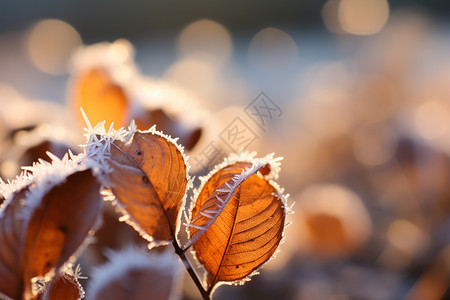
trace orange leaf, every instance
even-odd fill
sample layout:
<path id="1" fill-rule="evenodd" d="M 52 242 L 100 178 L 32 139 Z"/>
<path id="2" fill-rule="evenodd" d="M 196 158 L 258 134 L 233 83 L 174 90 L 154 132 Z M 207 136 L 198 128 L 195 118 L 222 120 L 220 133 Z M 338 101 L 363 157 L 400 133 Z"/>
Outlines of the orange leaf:
<path id="1" fill-rule="evenodd" d="M 137 250 L 129 249 L 121 252 L 115 252 L 108 254 L 110 262 L 95 270 L 91 277 L 90 285 L 87 291 L 87 299 L 118 300 L 129 300 L 152 299 L 157 300 L 176 299 L 180 271 L 178 259 L 174 255 L 169 252 L 157 255 L 149 255 Z"/>
<path id="2" fill-rule="evenodd" d="M 241 161 L 231 162 L 214 172 L 208 178 L 203 180 L 203 185 L 196 198 L 192 210 L 192 218 L 189 227 L 190 240 L 185 248 L 192 244 L 196 256 L 207 272 L 205 280 L 209 294 L 218 283 L 242 281 L 251 275 L 273 256 L 283 236 L 286 215 L 285 200 L 276 184 L 269 180 L 269 171 L 278 167 L 276 160 L 254 159 L 250 161 Z"/>
<path id="3" fill-rule="evenodd" d="M 123 89 L 119 85 L 115 84 L 106 71 L 102 69 L 92 69 L 78 76 L 74 83 L 72 101 L 74 110 L 78 112 L 81 106 L 90 120 L 96 124 L 101 121 L 105 120 L 109 123 L 113 122 L 119 127 L 124 125 L 128 120 L 130 103 Z"/>
<path id="4" fill-rule="evenodd" d="M 0 281 L 0 299 L 2 294 L 3 294 L 13 299 L 19 299 L 22 291 L 21 264 L 19 251 L 22 245 L 22 235 L 25 225 L 25 219 L 23 215 L 23 202 L 28 186 L 13 194 L 11 200 L 9 202 L 5 202 L 0 211 Z"/>
<path id="5" fill-rule="evenodd" d="M 77 277 L 67 273 L 61 273 L 57 275 L 52 280 L 47 286 L 40 300 L 58 300 L 62 299 L 67 300 L 78 300 L 83 298 L 84 291 L 77 278 Z"/>
<path id="6" fill-rule="evenodd" d="M 2 246 L 0 250 L 0 293 L 14 299 L 34 299 L 32 278 L 46 276 L 53 269 L 59 268 L 80 246 L 95 223 L 103 203 L 99 196 L 99 185 L 96 181 L 90 169 L 86 169 L 87 161 L 83 155 L 73 156 L 70 152 L 61 160 L 49 153 L 52 159 L 51 163 L 42 160 L 31 167 L 23 167 L 24 171 L 20 177 L 8 184 L 0 183 L 0 187 L 6 199 L 0 210 L 0 242 Z"/>
<path id="7" fill-rule="evenodd" d="M 181 148 L 177 146 L 176 141 L 152 128 L 144 132 L 133 129 L 129 131 L 121 130 L 117 132 L 111 129 L 110 133 L 102 135 L 91 132 L 90 141 L 87 145 L 87 152 L 94 160 L 106 161 L 108 170 L 103 183 L 110 190 L 117 205 L 121 208 L 127 222 L 131 225 L 145 238 L 153 243 L 164 243 L 172 241 L 176 238 L 180 225 L 179 221 L 180 209 L 184 206 L 186 191 L 190 183 L 187 173 L 187 164 Z M 98 156 L 100 150 L 104 151 L 103 156 Z"/>
<path id="8" fill-rule="evenodd" d="M 99 198 L 99 186 L 90 169 L 79 171 L 68 176 L 65 182 L 54 187 L 44 195 L 37 207 L 33 210 L 27 228 L 22 257 L 23 269 L 23 280 L 27 294 L 31 292 L 31 279 L 43 276 L 53 269 L 61 267 L 75 252 L 82 244 L 97 221 L 102 207 L 102 202 Z"/>

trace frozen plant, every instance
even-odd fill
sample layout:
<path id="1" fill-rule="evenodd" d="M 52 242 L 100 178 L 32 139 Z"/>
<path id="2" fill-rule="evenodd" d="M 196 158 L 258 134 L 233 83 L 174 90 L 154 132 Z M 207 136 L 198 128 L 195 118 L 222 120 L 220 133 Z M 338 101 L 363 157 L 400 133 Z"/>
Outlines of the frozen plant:
<path id="1" fill-rule="evenodd" d="M 112 124 L 106 131 L 103 121 L 93 128 L 87 120 L 86 141 L 83 154 L 75 156 L 70 153 L 60 160 L 52 156 L 53 163 L 41 161 L 32 167 L 24 168 L 23 174 L 11 183 L 1 185 L 2 197 L 6 198 L 0 210 L 0 299 L 59 299 L 82 299 L 84 293 L 78 281 L 80 271 L 73 271 L 73 263 L 97 228 L 103 200 L 111 201 L 122 214 L 121 220 L 125 221 L 149 242 L 149 248 L 171 244 L 204 299 L 210 299 L 215 289 L 222 284 L 241 284 L 248 280 L 276 253 L 283 238 L 288 209 L 286 196 L 276 182 L 280 168 L 280 159 L 270 155 L 255 159 L 255 154 L 244 153 L 233 155 L 217 166 L 206 176 L 201 178 L 201 185 L 194 191 L 192 199 L 187 199 L 188 190 L 193 187 L 193 180 L 189 174 L 189 159 L 176 139 L 156 130 L 156 126 L 144 131 L 138 130 L 133 121 L 128 128 L 114 129 Z M 152 255 L 130 249 L 121 254 L 114 253 L 109 255 L 111 262 L 93 273 L 87 299 L 96 299 L 98 294 L 103 299 L 142 299 L 152 288 L 157 299 L 171 299 L 176 296 L 177 265 L 168 254 L 162 254 L 166 263 L 157 268 Z M 138 288 L 128 293 L 112 293 L 128 280 L 142 283 L 142 291 Z M 167 277 L 165 289 L 159 290 L 155 281 L 158 273 Z"/>

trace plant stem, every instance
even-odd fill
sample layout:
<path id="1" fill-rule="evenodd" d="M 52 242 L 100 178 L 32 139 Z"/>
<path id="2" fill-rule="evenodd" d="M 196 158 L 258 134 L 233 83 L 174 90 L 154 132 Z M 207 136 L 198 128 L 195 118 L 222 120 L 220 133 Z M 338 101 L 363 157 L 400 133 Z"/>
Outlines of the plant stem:
<path id="1" fill-rule="evenodd" d="M 179 256 L 183 263 L 190 276 L 201 294 L 203 299 L 206 300 L 210 300 L 210 292 L 205 291 L 205 290 L 192 267 L 187 259 L 185 255 L 185 251 L 179 246 L 176 240 L 174 240 L 172 244 L 175 250 L 175 253 Z"/>

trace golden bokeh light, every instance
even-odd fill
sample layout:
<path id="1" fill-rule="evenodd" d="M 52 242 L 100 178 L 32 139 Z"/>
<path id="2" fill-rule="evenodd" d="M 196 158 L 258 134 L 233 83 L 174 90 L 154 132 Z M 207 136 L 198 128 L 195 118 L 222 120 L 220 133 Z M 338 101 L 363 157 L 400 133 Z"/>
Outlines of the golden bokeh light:
<path id="1" fill-rule="evenodd" d="M 370 35 L 379 32 L 385 25 L 389 17 L 389 5 L 387 0 L 341 0 L 338 7 L 338 13 L 339 23 L 342 30 L 348 33 L 356 35 Z"/>
<path id="2" fill-rule="evenodd" d="M 249 59 L 252 64 L 260 70 L 266 73 L 275 74 L 286 72 L 294 68 L 298 60 L 298 48 L 293 38 L 286 32 L 277 28 L 269 27 L 258 32 L 251 41 L 249 48 Z"/>
<path id="3" fill-rule="evenodd" d="M 366 124 L 358 129 L 353 138 L 353 152 L 357 161 L 368 166 L 377 166 L 388 162 L 394 155 L 397 148 L 397 138 L 389 127 L 381 123 L 374 123 L 370 124 Z"/>
<path id="4" fill-rule="evenodd" d="M 333 184 L 320 184 L 310 186 L 299 195 L 296 204 L 296 213 L 298 212 L 300 216 L 299 223 L 301 227 L 300 231 L 305 233 L 307 237 L 299 237 L 308 244 L 300 247 L 306 247 L 308 251 L 317 255 L 327 257 L 337 257 L 346 256 L 362 246 L 369 237 L 372 230 L 372 223 L 367 209 L 358 196 L 351 190 L 341 185 Z"/>
<path id="5" fill-rule="evenodd" d="M 386 236 L 388 243 L 386 246 L 379 259 L 379 263 L 391 269 L 395 269 L 400 270 L 406 268 L 417 256 L 422 254 L 429 245 L 429 237 L 426 232 L 417 225 L 410 221 L 405 219 L 395 219 L 389 226 L 386 232 Z"/>
<path id="6" fill-rule="evenodd" d="M 212 20 L 203 19 L 194 22 L 185 27 L 180 34 L 178 38 L 178 51 L 183 56 L 205 57 L 217 63 L 223 63 L 229 60 L 232 50 L 232 41 L 231 36 L 227 29 L 222 25 Z"/>
<path id="7" fill-rule="evenodd" d="M 426 236 L 425 232 L 412 222 L 403 219 L 399 219 L 394 221 L 389 227 L 387 231 L 387 237 L 390 243 L 396 247 L 404 252 L 409 254 L 417 251 L 423 248 L 426 243 Z"/>
<path id="8" fill-rule="evenodd" d="M 26 41 L 26 49 L 29 58 L 35 67 L 44 72 L 51 74 L 60 74 L 64 73 L 71 53 L 74 49 L 82 44 L 81 38 L 77 31 L 69 24 L 63 21 L 54 19 L 48 19 L 37 22 L 31 29 Z"/>
<path id="9" fill-rule="evenodd" d="M 338 11 L 339 5 L 341 0 L 328 0 L 323 7 L 321 11 L 322 17 L 324 24 L 328 31 L 335 33 L 345 33 L 342 29 L 339 22 Z"/>
<path id="10" fill-rule="evenodd" d="M 416 109 L 414 117 L 415 125 L 417 131 L 420 136 L 426 139 L 435 139 L 440 137 L 447 133 L 450 127 L 450 113 L 447 107 L 441 102 L 432 100 L 426 102 L 420 106 Z"/>
<path id="11" fill-rule="evenodd" d="M 209 105 L 214 105 L 212 99 L 216 100 L 220 92 L 221 87 L 220 74 L 215 66 L 202 59 L 190 58 L 186 58 L 176 62 L 167 69 L 165 73 L 165 78 L 171 83 L 186 89 L 196 96 L 200 103 L 205 103 L 207 100 Z"/>
<path id="12" fill-rule="evenodd" d="M 342 102 L 349 99 L 348 94 L 348 89 L 351 83 L 352 78 L 350 75 L 349 69 L 343 61 L 333 61 L 331 62 L 322 62 L 313 66 L 313 70 L 310 72 L 311 78 L 308 87 L 310 95 L 314 101 L 327 102 L 331 103 L 336 102 Z"/>

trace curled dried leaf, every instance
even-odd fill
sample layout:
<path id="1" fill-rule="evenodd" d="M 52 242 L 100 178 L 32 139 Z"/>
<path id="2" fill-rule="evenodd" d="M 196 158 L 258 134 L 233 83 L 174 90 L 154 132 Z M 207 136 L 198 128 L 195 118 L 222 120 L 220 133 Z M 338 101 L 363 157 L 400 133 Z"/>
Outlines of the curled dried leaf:
<path id="1" fill-rule="evenodd" d="M 129 100 L 122 87 L 115 83 L 105 70 L 98 68 L 94 68 L 84 72 L 78 76 L 74 83 L 72 99 L 74 110 L 78 111 L 81 106 L 91 121 L 97 123 L 105 120 L 109 123 L 113 122 L 120 127 L 126 123 L 129 117 Z"/>
<path id="2" fill-rule="evenodd" d="M 181 209 L 184 206 L 186 191 L 190 183 L 187 171 L 188 167 L 181 149 L 175 142 L 177 141 L 153 129 L 144 132 L 135 130 L 119 132 L 111 132 L 105 135 L 92 134 L 90 138 L 98 142 L 88 142 L 87 153 L 96 159 L 103 160 L 108 164 L 103 184 L 110 190 L 116 203 L 122 210 L 127 222 L 140 232 L 149 241 L 155 243 L 165 243 L 173 241 L 176 237 L 179 229 L 179 217 Z M 103 156 L 99 156 L 98 147 L 103 150 Z"/>
<path id="3" fill-rule="evenodd" d="M 24 167 L 25 172 L 13 181 L 7 184 L 1 183 L 1 189 L 6 199 L 0 210 L 0 241 L 2 245 L 0 249 L 0 294 L 13 299 L 35 299 L 34 288 L 39 288 L 40 278 L 50 275 L 52 270 L 60 267 L 77 250 L 88 235 L 88 233 L 97 221 L 97 217 L 102 206 L 102 202 L 98 194 L 99 186 L 91 172 L 83 155 L 75 156 L 70 152 L 61 160 L 49 153 L 52 159 L 51 163 L 42 160 L 31 167 Z"/>
<path id="4" fill-rule="evenodd" d="M 168 252 L 157 255 L 149 255 L 137 250 L 128 249 L 124 251 L 109 254 L 110 262 L 94 271 L 91 277 L 92 279 L 88 288 L 87 295 L 88 299 L 121 300 L 136 300 L 153 299 L 157 300 L 178 299 L 178 283 L 180 275 L 180 267 L 177 258 L 172 254 Z"/>
<path id="5" fill-rule="evenodd" d="M 266 159 L 247 161 L 238 161 L 227 164 L 212 174 L 205 180 L 192 208 L 192 217 L 189 226 L 190 241 L 187 246 L 192 245 L 198 260 L 204 267 L 206 271 L 205 283 L 210 294 L 218 283 L 233 283 L 241 281 L 251 275 L 273 256 L 283 236 L 286 215 L 285 200 L 280 190 L 275 183 L 268 179 L 268 174 L 273 168 Z"/>
<path id="6" fill-rule="evenodd" d="M 44 276 L 53 269 L 58 269 L 70 258 L 83 243 L 96 223 L 103 204 L 99 198 L 99 190 L 100 186 L 89 169 L 73 173 L 67 177 L 66 181 L 54 187 L 47 192 L 36 208 L 32 211 L 25 235 L 21 260 L 23 267 L 23 281 L 25 285 L 25 290 L 28 294 L 32 292 L 31 283 L 33 278 Z"/>

